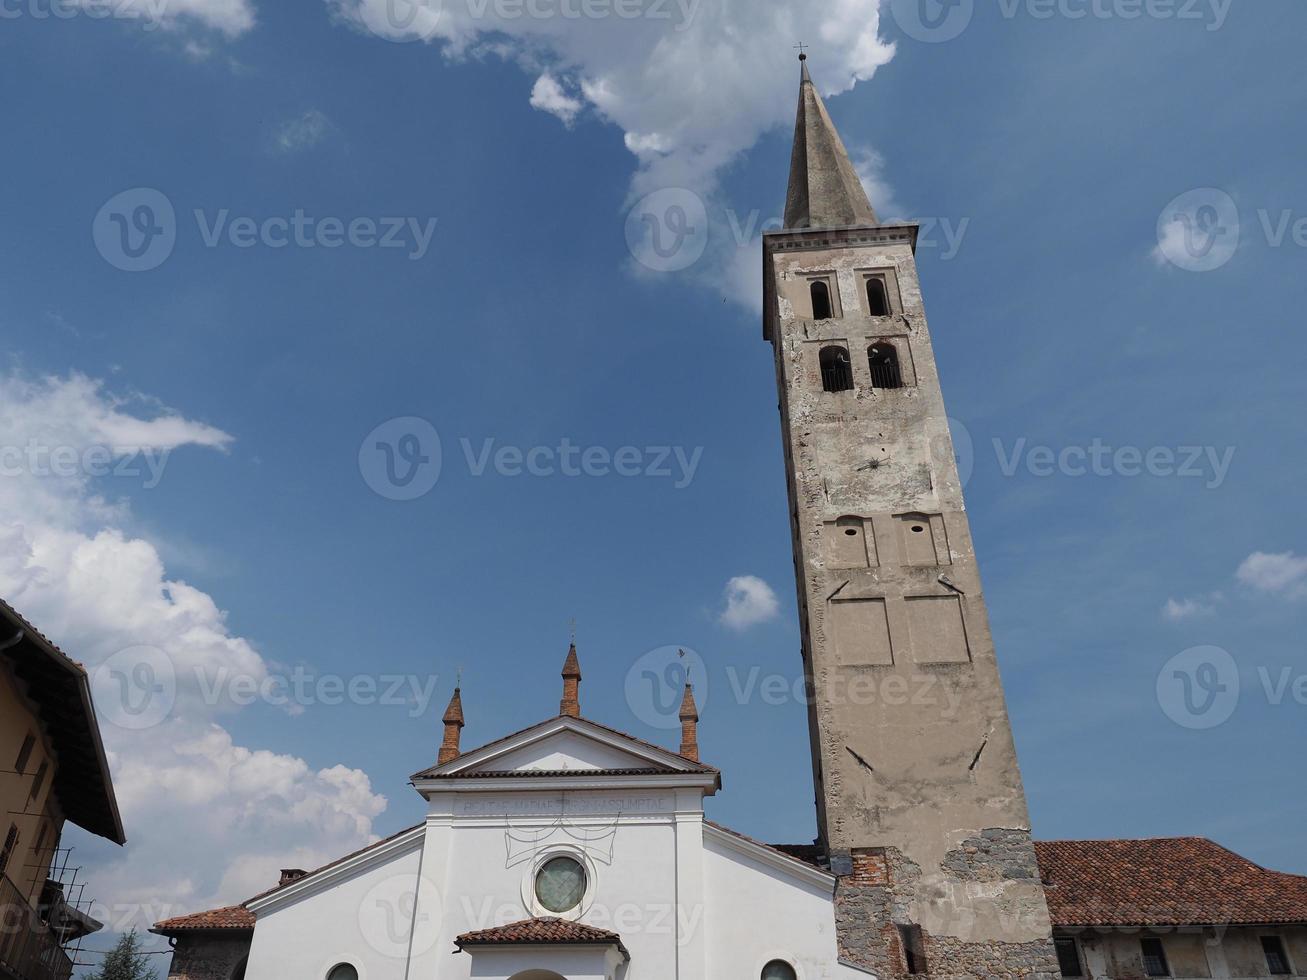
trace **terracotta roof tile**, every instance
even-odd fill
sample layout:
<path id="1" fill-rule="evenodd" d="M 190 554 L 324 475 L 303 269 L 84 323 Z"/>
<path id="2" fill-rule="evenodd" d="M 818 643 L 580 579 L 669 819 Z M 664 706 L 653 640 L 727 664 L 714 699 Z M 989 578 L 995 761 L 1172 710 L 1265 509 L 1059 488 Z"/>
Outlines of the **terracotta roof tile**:
<path id="1" fill-rule="evenodd" d="M 1052 919 L 1057 926 L 1086 926 L 1197 925 L 1307 923 L 1307 877 L 1268 870 L 1202 837 L 1140 840 L 1064 841 L 1035 842 L 1035 847 Z"/>
<path id="2" fill-rule="evenodd" d="M 170 933 L 221 930 L 231 930 L 252 931 L 255 925 L 255 916 L 244 907 L 237 905 L 172 918 L 156 923 L 151 932 L 168 935 Z"/>
<path id="3" fill-rule="evenodd" d="M 613 945 L 629 960 L 629 954 L 617 933 L 580 923 L 552 917 L 540 917 L 520 921 L 497 927 L 465 933 L 456 937 L 455 944 L 461 949 L 466 946 L 501 945 Z"/>

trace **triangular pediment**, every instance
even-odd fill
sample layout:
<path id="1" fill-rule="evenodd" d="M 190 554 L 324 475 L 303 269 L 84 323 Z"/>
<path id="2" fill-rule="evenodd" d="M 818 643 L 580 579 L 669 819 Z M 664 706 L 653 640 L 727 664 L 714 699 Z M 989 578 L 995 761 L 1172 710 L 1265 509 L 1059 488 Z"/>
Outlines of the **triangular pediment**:
<path id="1" fill-rule="evenodd" d="M 414 779 L 505 777 L 576 773 L 579 777 L 589 774 L 635 775 L 715 772 L 711 768 L 682 757 L 669 750 L 584 719 L 562 716 L 467 752 L 452 761 L 417 774 Z"/>

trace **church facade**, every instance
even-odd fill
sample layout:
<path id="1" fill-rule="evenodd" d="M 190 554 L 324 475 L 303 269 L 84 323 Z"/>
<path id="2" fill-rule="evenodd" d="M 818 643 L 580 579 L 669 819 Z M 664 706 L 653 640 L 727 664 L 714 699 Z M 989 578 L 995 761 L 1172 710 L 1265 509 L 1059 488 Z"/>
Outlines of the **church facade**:
<path id="1" fill-rule="evenodd" d="M 437 764 L 411 778 L 428 807 L 423 823 L 313 872 L 284 870 L 276 887 L 239 905 L 167 920 L 154 928 L 175 944 L 170 980 L 800 980 L 878 978 L 1247 977 L 1307 975 L 1307 878 L 1269 871 L 1203 840 L 1034 842 L 915 266 L 916 225 L 879 222 L 804 63 L 783 229 L 764 236 L 764 336 L 773 345 L 789 496 L 819 835 L 812 845 L 767 845 L 712 823 L 703 805 L 721 787 L 721 773 L 700 759 L 693 691 L 685 689 L 678 749 L 656 746 L 581 716 L 579 663 L 574 646 L 565 660 L 560 714 L 525 730 L 465 752 L 461 693 L 450 702 Z M 913 689 L 925 679 L 940 697 L 867 706 L 851 692 L 891 682 Z"/>

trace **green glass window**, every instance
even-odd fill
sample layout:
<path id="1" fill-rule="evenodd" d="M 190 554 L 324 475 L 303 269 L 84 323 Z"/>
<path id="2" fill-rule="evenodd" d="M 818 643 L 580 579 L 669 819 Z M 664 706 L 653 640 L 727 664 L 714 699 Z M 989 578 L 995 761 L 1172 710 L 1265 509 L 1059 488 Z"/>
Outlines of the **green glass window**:
<path id="1" fill-rule="evenodd" d="M 536 898 L 544 908 L 552 912 L 565 912 L 579 905 L 584 895 L 587 882 L 585 870 L 579 862 L 570 857 L 562 856 L 550 859 L 538 871 L 535 883 Z"/>

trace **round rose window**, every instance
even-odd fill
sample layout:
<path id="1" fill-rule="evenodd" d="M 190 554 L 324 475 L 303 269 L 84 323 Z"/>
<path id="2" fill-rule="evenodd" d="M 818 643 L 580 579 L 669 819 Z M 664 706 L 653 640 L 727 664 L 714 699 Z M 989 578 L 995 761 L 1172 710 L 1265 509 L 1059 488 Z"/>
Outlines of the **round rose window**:
<path id="1" fill-rule="evenodd" d="M 584 867 L 572 857 L 560 856 L 548 860 L 537 872 L 535 887 L 536 898 L 547 911 L 558 913 L 567 911 L 579 905 L 585 893 L 587 881 Z"/>

